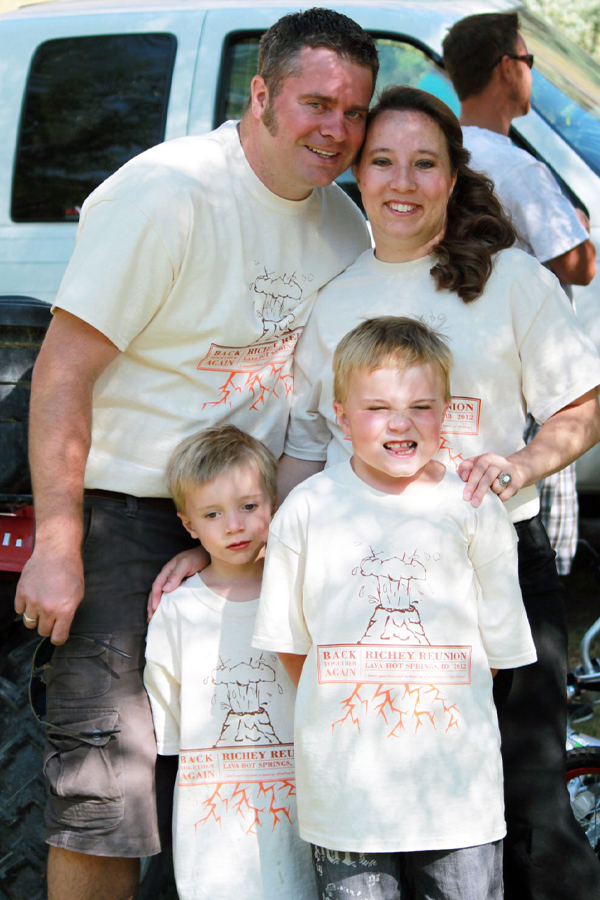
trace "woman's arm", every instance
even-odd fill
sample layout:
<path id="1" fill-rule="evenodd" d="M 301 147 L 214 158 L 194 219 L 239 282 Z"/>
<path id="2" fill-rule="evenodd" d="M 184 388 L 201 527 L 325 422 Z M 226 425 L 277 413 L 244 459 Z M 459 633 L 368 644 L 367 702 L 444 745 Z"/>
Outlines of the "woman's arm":
<path id="1" fill-rule="evenodd" d="M 486 491 L 490 488 L 505 502 L 521 489 L 537 482 L 569 465 L 600 440 L 600 410 L 597 388 L 589 391 L 551 416 L 542 426 L 534 439 L 522 449 L 506 458 L 493 453 L 488 453 L 465 460 L 458 468 L 459 475 L 466 482 L 463 498 L 478 507 Z M 511 483 L 503 490 L 497 481 L 498 475 L 505 472 L 511 475 Z"/>

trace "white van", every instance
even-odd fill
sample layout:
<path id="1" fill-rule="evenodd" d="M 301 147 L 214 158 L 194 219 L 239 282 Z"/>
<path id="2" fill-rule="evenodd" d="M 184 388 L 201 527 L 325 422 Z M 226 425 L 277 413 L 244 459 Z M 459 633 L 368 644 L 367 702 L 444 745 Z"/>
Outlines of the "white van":
<path id="1" fill-rule="evenodd" d="M 299 7 L 297 0 L 66 0 L 25 7 L 0 18 L 0 295 L 24 295 L 52 302 L 73 248 L 79 208 L 90 191 L 132 156 L 161 141 L 211 130 L 226 119 L 240 116 L 255 67 L 259 35 L 280 16 Z M 519 8 L 527 48 L 535 55 L 531 112 L 514 123 L 513 140 L 547 163 L 572 201 L 590 213 L 593 240 L 600 245 L 600 67 L 582 51 L 513 0 L 349 0 L 327 4 L 351 16 L 375 36 L 382 57 L 379 87 L 392 82 L 411 83 L 437 94 L 458 112 L 458 101 L 441 65 L 441 43 L 448 28 L 457 20 L 472 13 Z M 600 276 L 589 288 L 575 290 L 579 315 L 600 349 Z M 580 463 L 580 488 L 585 491 L 600 491 L 600 454 L 590 453 Z M 339 179 L 352 196 L 357 196 L 350 172 Z"/>

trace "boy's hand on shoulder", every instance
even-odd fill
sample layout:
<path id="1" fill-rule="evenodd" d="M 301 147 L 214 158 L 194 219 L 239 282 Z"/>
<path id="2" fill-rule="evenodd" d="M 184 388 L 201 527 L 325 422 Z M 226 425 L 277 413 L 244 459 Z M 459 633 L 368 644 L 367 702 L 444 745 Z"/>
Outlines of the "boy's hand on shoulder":
<path id="1" fill-rule="evenodd" d="M 200 544 L 198 547 L 178 554 L 163 566 L 153 583 L 147 605 L 147 619 L 149 623 L 161 601 L 162 594 L 171 592 L 177 588 L 185 578 L 189 577 L 206 568 L 210 561 L 210 557 Z"/>
<path id="2" fill-rule="evenodd" d="M 472 507 L 478 507 L 481 503 L 486 492 L 490 489 L 504 502 L 514 496 L 525 484 L 526 480 L 524 475 L 512 460 L 493 453 L 487 453 L 480 456 L 468 458 L 461 463 L 458 469 L 458 474 L 466 483 L 463 495 L 464 500 L 471 503 Z M 511 480 L 505 488 L 497 481 L 500 474 L 509 474 Z"/>

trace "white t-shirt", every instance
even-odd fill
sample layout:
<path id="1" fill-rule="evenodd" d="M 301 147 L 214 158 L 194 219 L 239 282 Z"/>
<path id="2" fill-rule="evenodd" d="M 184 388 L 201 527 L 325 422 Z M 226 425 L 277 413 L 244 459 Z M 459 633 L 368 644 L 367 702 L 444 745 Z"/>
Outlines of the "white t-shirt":
<path id="1" fill-rule="evenodd" d="M 314 900 L 315 887 L 309 847 L 298 835 L 295 789 L 293 732 L 294 688 L 274 653 L 252 650 L 251 639 L 258 601 L 229 602 L 208 589 L 197 574 L 172 593 L 164 596 L 149 626 L 144 679 L 150 698 L 159 754 L 179 756 L 173 823 L 175 873 L 179 898 L 188 900 Z"/>
<path id="2" fill-rule="evenodd" d="M 366 225 L 357 208 L 336 185 L 315 190 L 307 199 L 295 202 L 276 196 L 263 185 L 244 157 L 235 123 L 230 122 L 208 135 L 178 139 L 153 148 L 129 162 L 91 194 L 83 206 L 75 251 L 57 295 L 56 306 L 76 315 L 103 333 L 122 351 L 99 378 L 94 391 L 92 443 L 85 475 L 85 487 L 122 491 L 140 496 L 167 496 L 163 470 L 175 443 L 200 428 L 230 421 L 265 442 L 277 457 L 282 451 L 292 387 L 292 356 L 318 289 L 352 262 L 370 243 Z"/>
<path id="3" fill-rule="evenodd" d="M 477 510 L 462 500 L 463 483 L 450 469 L 436 487 L 414 485 L 401 495 L 383 494 L 363 483 L 347 461 L 307 480 L 292 492 L 272 522 L 254 639 L 255 647 L 307 655 L 298 689 L 295 720 L 296 772 L 301 837 L 335 851 L 392 852 L 468 847 L 504 837 L 502 763 L 490 668 L 511 668 L 533 662 L 536 657 L 518 583 L 515 532 L 498 497 L 488 494 Z"/>
<path id="4" fill-rule="evenodd" d="M 475 126 L 463 127 L 464 146 L 471 152 L 471 168 L 484 173 L 493 180 L 496 194 L 504 206 L 510 213 L 519 237 L 518 246 L 542 262 L 546 262 L 569 251 L 588 239 L 589 235 L 575 214 L 572 204 L 562 193 L 548 167 L 525 151 L 515 146 L 509 137 Z"/>
<path id="5" fill-rule="evenodd" d="M 455 293 L 437 289 L 429 271 L 436 261 L 432 255 L 407 263 L 381 263 L 370 250 L 321 291 L 295 357 L 295 387 L 285 452 L 293 457 L 336 463 L 351 456 L 352 446 L 334 419 L 332 361 L 334 349 L 343 335 L 367 318 L 385 315 L 409 316 L 422 320 L 446 337 L 456 362 L 451 374 L 452 403 L 445 420 L 438 460 L 457 467 L 462 460 L 488 451 L 507 456 L 523 447 L 527 406 L 539 423 L 600 383 L 600 360 L 590 339 L 584 334 L 556 277 L 524 252 L 512 248 L 496 255 L 493 271 L 481 298 L 466 304 Z M 515 522 L 533 517 L 539 510 L 536 487 L 525 488 L 505 504 Z"/>

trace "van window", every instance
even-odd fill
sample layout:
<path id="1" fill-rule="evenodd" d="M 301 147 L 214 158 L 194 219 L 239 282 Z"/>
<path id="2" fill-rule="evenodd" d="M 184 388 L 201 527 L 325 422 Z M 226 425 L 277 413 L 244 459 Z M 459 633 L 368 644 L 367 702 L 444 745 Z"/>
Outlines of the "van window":
<path id="1" fill-rule="evenodd" d="M 424 51 L 411 42 L 383 36 L 374 38 L 379 52 L 380 66 L 377 87 L 378 91 L 390 84 L 408 84 L 433 93 L 445 102 L 458 114 L 459 102 L 448 78 L 441 67 Z M 256 73 L 260 33 L 246 33 L 231 36 L 225 50 L 218 101 L 216 105 L 215 128 L 229 119 L 239 119 L 244 111 L 250 90 L 250 82 Z"/>
<path id="2" fill-rule="evenodd" d="M 458 115 L 460 106 L 457 96 L 448 77 L 441 66 L 436 63 L 428 53 L 411 43 L 396 39 L 380 37 L 375 40 L 379 52 L 380 68 L 377 83 L 378 92 L 390 84 L 406 84 L 432 93 L 444 102 Z"/>
<path id="3" fill-rule="evenodd" d="M 167 108 L 177 40 L 173 35 L 159 33 L 92 36 L 47 41 L 38 48 L 31 65 L 22 112 L 13 185 L 11 216 L 15 222 L 53 222 L 77 220 L 82 203 L 88 194 L 129 159 L 164 139 Z"/>
<path id="4" fill-rule="evenodd" d="M 231 36 L 225 48 L 220 89 L 215 111 L 215 127 L 231 119 L 240 119 L 243 113 L 250 94 L 250 84 L 257 70 L 258 48 L 261 33 L 246 34 L 242 36 L 236 35 Z"/>

